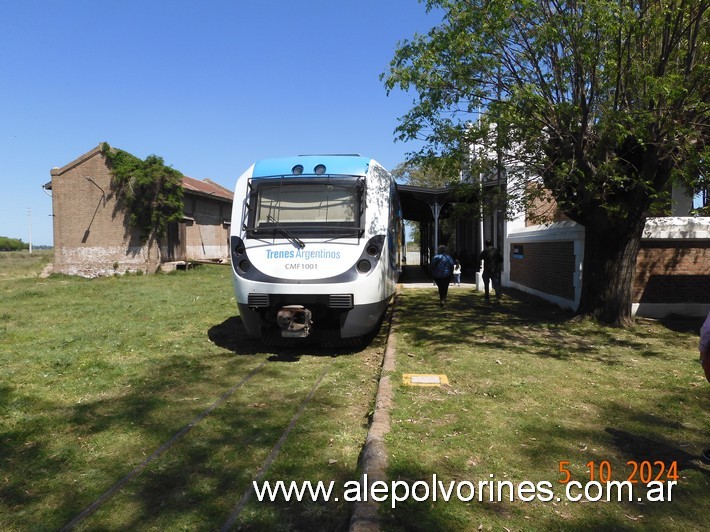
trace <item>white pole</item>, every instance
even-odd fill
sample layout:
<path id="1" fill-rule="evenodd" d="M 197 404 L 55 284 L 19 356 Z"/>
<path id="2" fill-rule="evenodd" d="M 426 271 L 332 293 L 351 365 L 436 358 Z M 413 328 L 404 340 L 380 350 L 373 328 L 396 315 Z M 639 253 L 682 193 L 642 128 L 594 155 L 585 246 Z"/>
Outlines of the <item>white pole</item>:
<path id="1" fill-rule="evenodd" d="M 31 255 L 33 251 L 32 242 L 32 227 L 31 212 L 31 208 L 28 208 L 29 228 L 29 252 Z"/>

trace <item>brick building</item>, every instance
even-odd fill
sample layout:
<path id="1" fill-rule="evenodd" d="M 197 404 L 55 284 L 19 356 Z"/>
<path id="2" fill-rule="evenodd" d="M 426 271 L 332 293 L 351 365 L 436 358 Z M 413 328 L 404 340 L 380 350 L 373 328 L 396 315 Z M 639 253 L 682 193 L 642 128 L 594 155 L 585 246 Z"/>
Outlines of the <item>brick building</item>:
<path id="1" fill-rule="evenodd" d="M 51 192 L 53 208 L 54 272 L 92 277 L 132 271 L 155 272 L 158 268 L 169 269 L 178 261 L 207 261 L 220 262 L 229 260 L 228 238 L 233 198 L 232 192 L 208 180 L 202 181 L 187 177 L 183 177 L 184 203 L 184 216 L 181 222 L 172 224 L 161 241 L 150 240 L 143 245 L 137 230 L 129 226 L 127 212 L 116 196 L 109 167 L 99 145 L 61 168 L 51 169 L 51 181 L 43 186 Z"/>
<path id="2" fill-rule="evenodd" d="M 535 295 L 568 309 L 577 310 L 580 301 L 585 232 L 583 227 L 564 217 L 558 210 L 551 196 L 547 195 L 512 219 L 506 219 L 501 211 L 495 211 L 467 223 L 467 227 L 457 228 L 457 241 L 480 247 L 483 240 L 490 239 L 502 249 L 504 259 L 502 284 Z M 637 260 L 632 295 L 632 313 L 640 316 L 660 318 L 671 315 L 705 316 L 710 309 L 710 217 L 690 216 L 693 206 L 693 196 L 682 186 L 675 186 L 671 192 L 670 216 L 647 219 Z M 496 174 L 477 176 L 483 187 L 508 187 L 509 193 L 514 184 L 507 182 L 507 174 L 521 174 L 521 166 L 512 155 L 505 169 Z M 495 159 L 495 153 L 475 144 L 472 148 L 472 157 Z M 479 290 L 484 287 L 478 273 L 476 281 Z M 462 174 L 462 180 L 473 180 L 472 176 Z"/>
<path id="3" fill-rule="evenodd" d="M 661 318 L 670 315 L 705 316 L 710 308 L 710 217 L 686 217 L 655 217 L 647 220 L 636 264 L 636 272 L 632 289 L 632 313 L 640 316 Z M 580 302 L 582 266 L 584 256 L 584 228 L 569 220 L 545 225 L 512 226 L 508 228 L 504 250 L 504 284 L 541 297 L 566 308 L 575 310 Z"/>
<path id="4" fill-rule="evenodd" d="M 677 217 L 667 218 L 652 218 L 647 221 L 637 260 L 636 274 L 633 289 L 633 311 L 642 316 L 661 317 L 670 314 L 701 316 L 706 315 L 710 306 L 710 217 L 689 218 Z"/>

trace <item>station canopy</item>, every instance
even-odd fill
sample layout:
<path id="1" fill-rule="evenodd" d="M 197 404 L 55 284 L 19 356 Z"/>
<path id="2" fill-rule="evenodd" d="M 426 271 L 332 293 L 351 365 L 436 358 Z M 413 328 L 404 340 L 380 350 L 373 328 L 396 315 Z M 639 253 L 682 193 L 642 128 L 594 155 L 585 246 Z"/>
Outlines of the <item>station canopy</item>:
<path id="1" fill-rule="evenodd" d="M 447 211 L 444 207 L 450 205 L 453 200 L 453 195 L 450 188 L 431 188 L 409 185 L 404 185 L 398 184 L 397 187 L 399 193 L 403 216 L 405 220 L 417 222 L 430 222 L 434 221 L 436 212 L 437 217 L 447 217 Z"/>

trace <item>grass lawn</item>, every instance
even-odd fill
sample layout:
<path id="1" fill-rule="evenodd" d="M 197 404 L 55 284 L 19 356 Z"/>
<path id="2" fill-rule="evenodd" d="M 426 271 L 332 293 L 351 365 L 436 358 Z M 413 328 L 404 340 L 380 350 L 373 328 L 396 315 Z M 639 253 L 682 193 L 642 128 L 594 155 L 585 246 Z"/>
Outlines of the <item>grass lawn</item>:
<path id="1" fill-rule="evenodd" d="M 79 525 L 79 529 L 220 529 L 320 375 L 324 376 L 264 479 L 273 478 L 346 481 L 357 477 L 357 459 L 365 438 L 384 349 L 383 334 L 364 350 L 335 357 L 316 348 L 299 351 L 266 349 L 244 337 L 233 296 L 229 267 L 205 265 L 186 272 L 87 279 L 61 276 L 39 279 L 42 260 L 0 255 L 0 530 L 55 530 L 62 527 L 230 390 L 252 371 L 257 372 L 167 450 L 135 476 Z M 257 503 L 252 499 L 234 523 L 244 529 L 346 529 L 352 508 L 346 503 L 321 504 Z"/>
<path id="2" fill-rule="evenodd" d="M 480 294 L 452 287 L 447 308 L 440 310 L 434 289 L 404 290 L 398 300 L 395 317 L 397 340 L 394 405 L 391 415 L 392 428 L 387 438 L 390 479 L 430 484 L 434 473 L 443 483 L 470 481 L 478 488 L 478 481 L 549 482 L 556 497 L 549 501 L 516 501 L 491 502 L 485 485 L 483 503 L 476 497 L 470 501 L 407 501 L 391 509 L 391 500 L 380 506 L 387 530 L 707 530 L 710 524 L 710 467 L 699 463 L 700 450 L 710 446 L 710 389 L 698 363 L 698 330 L 703 320 L 639 321 L 630 329 L 606 328 L 589 321 L 576 321 L 555 307 L 506 297 L 500 306 L 485 304 Z M 638 486 L 631 502 L 572 502 L 565 500 L 563 480 L 569 471 L 572 481 L 589 482 L 592 468 L 594 477 L 620 481 L 659 476 L 666 481 L 673 462 L 677 464 L 677 485 L 672 490 L 672 502 L 638 502 L 646 491 Z M 450 385 L 439 388 L 403 386 L 402 373 L 446 374 Z M 427 488 L 419 483 L 418 496 L 423 499 Z M 470 497 L 470 490 L 463 489 L 463 498 Z"/>
<path id="3" fill-rule="evenodd" d="M 0 252 L 0 281 L 25 277 L 36 277 L 47 263 L 51 262 L 53 257 L 53 250 L 42 249 L 33 251 L 33 253 L 26 251 Z"/>
<path id="4" fill-rule="evenodd" d="M 263 479 L 349 482 L 359 478 L 358 459 L 367 431 L 384 350 L 384 333 L 359 352 L 337 354 L 317 349 L 270 349 L 245 338 L 236 311 L 228 266 L 202 266 L 186 272 L 87 279 L 61 276 L 37 277 L 49 257 L 0 254 L 0 530 L 55 530 L 63 526 L 210 407 L 214 409 L 78 525 L 80 529 L 221 529 L 310 392 L 314 392 Z M 402 291 L 396 309 L 396 363 L 391 431 L 387 437 L 390 480 L 430 481 L 434 473 L 443 483 L 470 481 L 551 482 L 556 495 L 563 495 L 564 469 L 575 481 L 586 482 L 591 461 L 596 472 L 624 481 L 633 471 L 627 462 L 677 464 L 678 483 L 669 502 L 503 502 L 413 501 L 381 505 L 385 530 L 566 530 L 617 529 L 699 530 L 708 529 L 710 469 L 697 461 L 701 448 L 710 445 L 710 384 L 704 381 L 697 360 L 698 319 L 660 323 L 640 319 L 632 329 L 613 329 L 575 320 L 551 306 L 506 298 L 501 306 L 488 306 L 471 290 L 451 288 L 448 309 L 439 309 L 433 288 Z M 346 530 L 353 506 L 347 502 L 258 502 L 252 496 L 234 523 L 241 530 Z M 445 373 L 450 384 L 441 388 L 406 387 L 400 383 L 403 373 Z"/>

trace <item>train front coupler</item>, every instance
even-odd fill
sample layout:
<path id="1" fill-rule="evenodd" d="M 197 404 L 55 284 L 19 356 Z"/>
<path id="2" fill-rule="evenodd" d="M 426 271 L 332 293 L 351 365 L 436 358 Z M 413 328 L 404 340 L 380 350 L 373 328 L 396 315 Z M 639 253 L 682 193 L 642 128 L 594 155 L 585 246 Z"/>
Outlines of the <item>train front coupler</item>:
<path id="1" fill-rule="evenodd" d="M 300 305 L 287 305 L 278 310 L 276 316 L 276 322 L 281 331 L 281 337 L 297 337 L 304 338 L 309 336 L 312 326 L 312 314 L 310 310 Z"/>

